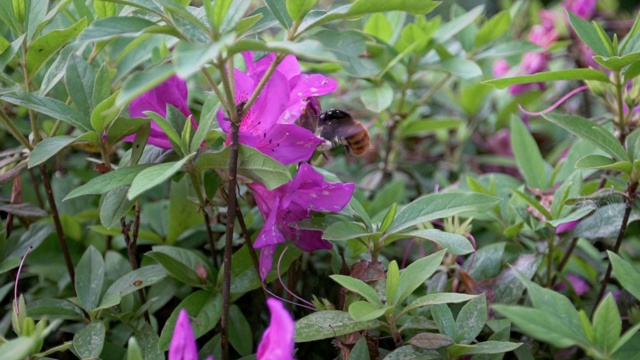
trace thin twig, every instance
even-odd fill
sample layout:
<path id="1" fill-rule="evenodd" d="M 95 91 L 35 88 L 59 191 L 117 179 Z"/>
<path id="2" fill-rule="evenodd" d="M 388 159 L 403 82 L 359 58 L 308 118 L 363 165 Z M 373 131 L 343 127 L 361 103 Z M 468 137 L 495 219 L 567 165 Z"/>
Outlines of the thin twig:
<path id="1" fill-rule="evenodd" d="M 628 185 L 625 211 L 622 220 L 616 241 L 614 245 L 613 252 L 617 255 L 620 248 L 627 228 L 634 201 L 635 201 L 636 193 L 639 184 L 637 181 Z M 609 262 L 607 270 L 594 304 L 592 314 L 595 313 L 595 310 L 603 297 L 610 279 L 612 271 L 612 263 Z"/>
<path id="2" fill-rule="evenodd" d="M 232 247 L 234 227 L 237 203 L 236 192 L 237 178 L 236 180 L 239 148 L 239 122 L 231 122 L 231 138 L 228 179 L 229 179 L 228 189 L 227 218 L 225 245 L 223 259 L 223 277 L 222 300 L 221 331 L 221 351 L 223 360 L 229 360 L 228 328 L 229 324 L 230 296 Z"/>
<path id="3" fill-rule="evenodd" d="M 47 169 L 44 163 L 39 166 L 42 182 L 44 186 L 51 213 L 59 240 L 60 246 L 71 281 L 72 286 L 75 290 L 75 273 L 65 236 L 59 215 Z"/>

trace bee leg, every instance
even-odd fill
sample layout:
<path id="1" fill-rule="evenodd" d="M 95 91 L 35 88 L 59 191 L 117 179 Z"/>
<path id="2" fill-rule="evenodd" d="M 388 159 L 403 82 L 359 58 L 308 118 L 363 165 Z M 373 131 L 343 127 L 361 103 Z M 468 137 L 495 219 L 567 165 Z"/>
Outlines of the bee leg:
<path id="1" fill-rule="evenodd" d="M 327 140 L 326 140 L 322 143 L 321 143 L 317 146 L 317 150 L 321 152 L 327 151 L 331 149 L 333 146 L 332 142 Z"/>

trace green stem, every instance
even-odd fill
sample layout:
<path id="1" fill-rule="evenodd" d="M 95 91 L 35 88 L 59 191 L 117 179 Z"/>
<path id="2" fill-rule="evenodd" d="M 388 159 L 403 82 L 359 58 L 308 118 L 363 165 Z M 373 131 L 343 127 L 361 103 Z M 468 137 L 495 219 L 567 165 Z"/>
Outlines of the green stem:
<path id="1" fill-rule="evenodd" d="M 26 138 L 13 123 L 9 117 L 6 114 L 2 108 L 0 108 L 0 119 L 7 129 L 12 136 L 23 146 L 29 150 L 33 150 L 33 147 Z"/>

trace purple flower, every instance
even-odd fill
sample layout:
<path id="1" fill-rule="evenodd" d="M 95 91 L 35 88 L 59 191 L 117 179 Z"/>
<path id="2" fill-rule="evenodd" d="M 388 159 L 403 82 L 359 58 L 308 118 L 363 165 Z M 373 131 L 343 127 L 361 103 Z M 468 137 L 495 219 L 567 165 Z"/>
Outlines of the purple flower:
<path id="1" fill-rule="evenodd" d="M 331 244 L 322 239 L 322 232 L 313 230 L 298 230 L 295 224 L 296 222 L 313 217 L 311 211 L 339 212 L 349 203 L 354 190 L 354 184 L 350 183 L 346 184 L 328 182 L 308 164 L 302 164 L 294 178 L 289 182 L 273 190 L 268 190 L 264 185 L 257 183 L 248 184 L 253 191 L 258 208 L 265 219 L 265 223 L 254 244 L 255 248 L 261 249 L 260 258 L 260 275 L 263 280 L 272 267 L 274 253 L 278 244 L 290 241 L 304 251 L 311 251 L 331 248 Z"/>
<path id="2" fill-rule="evenodd" d="M 176 322 L 169 350 L 168 360 L 198 360 L 198 351 L 196 342 L 192 328 L 189 319 L 189 315 L 185 309 L 181 309 Z M 209 360 L 214 360 L 211 356 L 206 359 Z"/>
<path id="3" fill-rule="evenodd" d="M 490 152 L 500 155 L 508 157 L 513 157 L 513 153 L 510 133 L 509 129 L 501 129 L 487 139 L 487 145 Z"/>
<path id="4" fill-rule="evenodd" d="M 588 282 L 579 276 L 574 274 L 569 274 L 566 278 L 569 283 L 572 287 L 577 295 L 581 296 L 588 292 L 591 288 Z M 567 289 L 567 285 L 564 283 L 559 283 L 555 286 L 555 290 L 562 291 Z"/>
<path id="5" fill-rule="evenodd" d="M 169 78 L 162 83 L 133 100 L 130 104 L 129 109 L 129 113 L 131 117 L 148 117 L 143 113 L 146 111 L 152 111 L 164 117 L 166 116 L 166 110 L 167 104 L 171 105 L 178 109 L 181 113 L 187 117 L 192 115 L 187 104 L 187 99 L 188 93 L 186 83 L 184 80 L 174 75 Z M 173 148 L 168 137 L 156 122 L 152 122 L 148 143 L 161 148 L 170 149 Z M 124 138 L 124 141 L 132 142 L 135 138 L 135 135 L 131 135 Z M 194 127 L 196 126 L 192 119 Z"/>
<path id="6" fill-rule="evenodd" d="M 523 58 L 520 64 L 519 74 L 524 75 L 529 75 L 544 71 L 547 69 L 550 54 L 546 52 L 529 52 L 524 54 Z M 518 84 L 510 87 L 509 91 L 512 95 L 516 96 L 535 89 L 542 90 L 545 88 L 544 83 L 539 82 L 539 83 Z"/>
<path id="7" fill-rule="evenodd" d="M 557 226 L 556 230 L 556 234 L 560 234 L 569 232 L 573 230 L 577 225 L 580 221 L 581 220 L 576 220 L 572 221 L 569 221 L 561 224 Z"/>
<path id="8" fill-rule="evenodd" d="M 492 68 L 492 72 L 494 77 L 501 77 L 505 75 L 509 72 L 510 68 L 508 61 L 502 58 L 498 58 L 494 63 Z"/>
<path id="9" fill-rule="evenodd" d="M 548 47 L 557 41 L 559 37 L 559 33 L 553 28 L 546 28 L 544 24 L 533 25 L 529 34 L 528 38 L 532 43 L 542 47 Z"/>
<path id="10" fill-rule="evenodd" d="M 256 356 L 257 360 L 293 360 L 294 344 L 294 331 L 295 325 L 291 316 L 280 301 L 273 298 L 268 298 L 267 303 L 271 313 L 271 319 L 270 324 L 264 333 L 258 347 Z"/>
<path id="11" fill-rule="evenodd" d="M 585 20 L 589 20 L 595 15 L 596 5 L 597 0 L 565 0 L 562 4 L 565 9 L 574 13 L 580 17 Z"/>
<path id="12" fill-rule="evenodd" d="M 308 104 L 310 98 L 332 92 L 338 86 L 335 81 L 322 75 L 316 74 L 310 75 L 300 74 L 300 69 L 297 59 L 292 55 L 288 55 L 279 65 L 269 79 L 259 96 L 241 121 L 239 139 L 241 143 L 255 148 L 263 153 L 272 157 L 286 165 L 308 160 L 314 152 L 317 145 L 323 142 L 309 130 L 294 124 Z M 268 68 L 275 58 L 275 54 L 270 54 L 254 63 L 253 53 L 245 52 L 246 73 L 235 69 L 235 100 L 237 104 L 247 101 L 256 88 Z M 229 132 L 230 126 L 228 119 L 221 110 L 217 115 L 218 121 L 221 127 L 225 132 Z M 230 143 L 229 136 L 226 144 Z"/>

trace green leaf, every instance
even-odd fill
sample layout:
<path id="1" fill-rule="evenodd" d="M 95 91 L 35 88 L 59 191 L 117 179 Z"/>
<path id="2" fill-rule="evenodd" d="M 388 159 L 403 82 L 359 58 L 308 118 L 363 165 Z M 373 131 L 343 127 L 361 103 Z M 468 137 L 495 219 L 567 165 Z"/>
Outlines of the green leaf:
<path id="1" fill-rule="evenodd" d="M 522 332 L 537 339 L 541 340 L 559 348 L 563 348 L 578 344 L 586 345 L 582 339 L 578 339 L 577 335 L 557 316 L 557 313 L 549 313 L 545 311 L 537 309 L 518 306 L 510 306 L 494 304 L 493 309 L 507 318 L 515 325 L 519 327 Z"/>
<path id="2" fill-rule="evenodd" d="M 152 285 L 164 279 L 167 275 L 166 269 L 159 265 L 151 265 L 149 266 L 145 266 L 127 273 L 114 282 L 105 292 L 101 303 L 96 310 L 108 308 L 120 304 L 121 298 L 126 295 L 145 287 Z"/>
<path id="3" fill-rule="evenodd" d="M 458 293 L 433 293 L 418 298 L 412 301 L 404 308 L 400 314 L 401 315 L 415 309 L 422 307 L 440 304 L 459 303 L 468 301 L 474 299 L 479 295 L 462 294 Z"/>
<path id="4" fill-rule="evenodd" d="M 475 193 L 455 193 L 437 193 L 424 196 L 417 199 L 407 205 L 399 211 L 388 233 L 396 233 L 416 225 L 437 219 L 449 217 L 465 212 L 474 211 L 482 211 L 489 210 L 499 202 L 497 198 Z"/>
<path id="5" fill-rule="evenodd" d="M 153 22 L 143 18 L 127 16 L 122 16 L 120 17 L 109 17 L 97 20 L 90 24 L 87 28 L 78 38 L 79 41 L 90 41 L 92 42 L 108 40 L 123 37 L 139 37 L 147 28 L 157 25 Z"/>
<path id="6" fill-rule="evenodd" d="M 640 273 L 628 262 L 624 260 L 618 255 L 611 251 L 607 251 L 610 260 L 613 267 L 613 271 L 620 284 L 630 293 L 638 299 L 640 299 Z"/>
<path id="7" fill-rule="evenodd" d="M 325 229 L 322 237 L 324 240 L 343 241 L 365 237 L 373 234 L 365 228 L 362 224 L 355 222 L 338 221 L 332 224 Z"/>
<path id="8" fill-rule="evenodd" d="M 352 333 L 359 331 L 378 327 L 378 321 L 367 321 L 363 322 L 354 320 L 347 312 L 331 310 L 329 311 L 321 311 L 315 312 L 296 321 L 294 342 L 307 342 L 330 338 Z"/>
<path id="9" fill-rule="evenodd" d="M 395 218 L 397 211 L 397 203 L 393 203 L 389 208 L 382 221 L 380 225 L 380 231 L 384 233 L 388 230 L 392 223 Z"/>
<path id="10" fill-rule="evenodd" d="M 272 14 L 285 29 L 289 29 L 292 24 L 292 20 L 287 11 L 287 7 L 285 1 L 286 0 L 265 0 L 265 3 Z"/>
<path id="11" fill-rule="evenodd" d="M 101 133 L 116 119 L 120 112 L 120 108 L 114 105 L 119 92 L 116 92 L 103 101 L 96 105 L 95 109 L 91 112 L 90 121 L 91 125 L 96 132 Z"/>
<path id="12" fill-rule="evenodd" d="M 446 252 L 445 250 L 441 250 L 424 258 L 418 260 L 414 262 L 401 272 L 396 297 L 393 302 L 395 304 L 399 304 L 412 294 L 417 288 L 425 282 L 428 278 L 432 276 L 440 265 Z"/>
<path id="13" fill-rule="evenodd" d="M 218 57 L 224 48 L 232 44 L 235 39 L 233 34 L 224 34 L 218 41 L 211 43 L 201 43 L 179 42 L 174 51 L 174 55 L 176 70 L 176 74 L 185 80 L 197 72 L 205 65 Z"/>
<path id="14" fill-rule="evenodd" d="M 441 60 L 439 62 L 429 66 L 431 69 L 436 70 L 444 71 L 462 79 L 471 79 L 482 76 L 483 73 L 482 70 L 478 64 L 471 60 L 455 57 L 450 58 Z"/>
<path id="15" fill-rule="evenodd" d="M 593 61 L 594 60 L 604 67 L 610 69 L 614 71 L 619 71 L 628 65 L 635 63 L 640 61 L 640 52 L 635 52 L 622 56 L 617 56 L 605 57 L 597 55 L 593 57 Z"/>
<path id="16" fill-rule="evenodd" d="M 391 301 L 396 298 L 398 285 L 399 283 L 399 278 L 400 274 L 397 262 L 394 260 L 389 263 L 387 272 L 385 293 L 388 304 L 393 305 L 397 305 L 394 303 Z"/>
<path id="17" fill-rule="evenodd" d="M 619 341 L 622 328 L 622 322 L 618 308 L 612 294 L 610 292 L 597 307 L 593 316 L 593 329 L 595 334 L 594 338 L 597 346 L 604 354 L 612 354 L 614 348 Z"/>
<path id="18" fill-rule="evenodd" d="M 63 200 L 64 201 L 85 195 L 97 195 L 106 193 L 116 188 L 127 185 L 130 185 L 135 177 L 143 170 L 149 167 L 151 165 L 135 165 L 137 166 L 124 167 L 93 178 L 83 185 L 75 188 L 70 192 L 67 195 Z"/>
<path id="19" fill-rule="evenodd" d="M 105 274 L 105 264 L 102 255 L 91 245 L 86 251 L 76 266 L 75 287 L 78 298 L 80 303 L 85 310 L 90 313 L 98 306 Z"/>
<path id="20" fill-rule="evenodd" d="M 202 257 L 199 253 L 189 249 L 185 249 L 172 246 L 155 246 L 152 251 L 145 254 L 155 260 L 164 267 L 171 276 L 188 285 L 196 287 L 201 287 L 207 283 L 210 279 L 203 279 L 198 276 L 197 269 L 200 266 L 204 267 L 210 275 L 211 271 L 208 265 L 208 261 Z"/>
<path id="21" fill-rule="evenodd" d="M 349 307 L 349 314 L 357 321 L 365 321 L 374 320 L 382 316 L 389 309 L 386 307 L 381 308 L 373 305 L 369 302 L 363 301 L 354 301 Z"/>
<path id="22" fill-rule="evenodd" d="M 364 27 L 364 32 L 386 42 L 389 42 L 393 34 L 393 28 L 391 23 L 383 13 L 373 13 L 369 18 L 366 23 Z"/>
<path id="23" fill-rule="evenodd" d="M 579 169 L 596 169 L 613 170 L 622 172 L 628 175 L 632 173 L 633 165 L 628 161 L 615 161 L 606 156 L 598 155 L 588 155 L 581 158 L 576 162 L 575 167 Z"/>
<path id="24" fill-rule="evenodd" d="M 462 15 L 454 18 L 446 23 L 441 25 L 438 29 L 434 35 L 434 39 L 435 39 L 440 43 L 444 43 L 450 39 L 455 36 L 460 32 L 476 21 L 479 16 L 483 14 L 485 7 L 484 5 L 479 5 Z"/>
<path id="25" fill-rule="evenodd" d="M 64 73 L 67 92 L 72 100 L 74 105 L 83 116 L 89 116 L 90 113 L 93 106 L 92 99 L 92 94 L 94 90 L 95 73 L 92 67 L 83 59 L 78 56 L 71 56 L 68 61 Z"/>
<path id="26" fill-rule="evenodd" d="M 130 337 L 127 346 L 127 351 L 126 360 L 144 360 L 143 356 L 142 351 L 135 338 L 136 337 Z"/>
<path id="27" fill-rule="evenodd" d="M 28 167 L 32 168 L 43 163 L 76 140 L 76 136 L 62 135 L 44 139 L 39 142 L 29 154 Z"/>
<path id="28" fill-rule="evenodd" d="M 203 218 L 198 205 L 193 199 L 197 198 L 189 177 L 183 177 L 180 181 L 172 184 L 170 193 L 169 218 L 166 240 L 167 244 L 172 244 L 186 231 L 194 227 L 203 223 Z"/>
<path id="29" fill-rule="evenodd" d="M 588 342 L 583 331 L 579 315 L 574 306 L 568 298 L 553 290 L 544 288 L 521 275 L 520 278 L 527 288 L 530 299 L 535 308 L 555 317 L 562 323 L 564 328 L 573 333 L 572 339 L 584 347 Z"/>
<path id="30" fill-rule="evenodd" d="M 146 191 L 154 187 L 163 183 L 170 178 L 176 173 L 193 157 L 194 153 L 183 158 L 178 161 L 165 163 L 154 165 L 141 171 L 133 180 L 127 194 L 128 199 L 134 199 Z"/>
<path id="31" fill-rule="evenodd" d="M 417 136 L 424 136 L 433 133 L 437 130 L 444 129 L 453 129 L 458 127 L 464 123 L 461 119 L 453 118 L 431 118 L 429 119 L 424 119 L 408 122 L 403 121 L 400 126 L 400 134 L 403 138 Z"/>
<path id="32" fill-rule="evenodd" d="M 594 26 L 585 20 L 576 15 L 572 11 L 567 11 L 571 25 L 581 40 L 598 55 L 607 56 L 615 55 L 607 47 L 598 34 L 598 32 Z"/>
<path id="33" fill-rule="evenodd" d="M 286 0 L 286 8 L 291 18 L 295 21 L 299 22 L 316 4 L 318 0 Z"/>
<path id="34" fill-rule="evenodd" d="M 631 161 L 624 148 L 616 138 L 615 136 L 595 123 L 587 119 L 580 116 L 574 115 L 544 114 L 544 118 L 565 129 L 582 139 L 594 145 L 615 158 L 620 161 Z"/>
<path id="35" fill-rule="evenodd" d="M 112 2 L 105 0 L 94 0 L 94 9 L 99 18 L 103 18 L 115 16 L 116 12 L 116 4 Z"/>
<path id="36" fill-rule="evenodd" d="M 272 190 L 286 183 L 291 180 L 291 175 L 287 168 L 276 160 L 265 155 L 253 148 L 246 146 L 240 145 L 239 149 L 238 164 L 238 174 L 246 177 L 262 184 L 270 190 Z M 201 170 L 210 169 L 228 170 L 229 166 L 229 156 L 230 148 L 226 147 L 218 152 L 206 152 L 199 157 L 196 162 L 197 167 Z"/>
<path id="37" fill-rule="evenodd" d="M 38 71 L 46 61 L 66 44 L 78 35 L 87 25 L 87 18 L 83 18 L 69 27 L 64 29 L 51 31 L 32 42 L 28 47 L 26 57 L 27 71 L 32 75 L 38 72 Z"/>
<path id="38" fill-rule="evenodd" d="M 135 134 L 138 131 L 144 126 L 149 124 L 149 119 L 139 118 L 133 118 L 131 119 L 123 117 L 119 117 L 112 122 L 107 131 L 107 139 L 108 143 L 112 145 L 116 144 L 120 141 L 127 136 Z"/>
<path id="39" fill-rule="evenodd" d="M 447 350 L 449 356 L 456 358 L 463 355 L 484 354 L 501 354 L 512 351 L 520 347 L 523 343 L 517 343 L 498 341 L 485 341 L 473 345 L 453 344 Z"/>
<path id="40" fill-rule="evenodd" d="M 12 4 L 14 15 L 18 23 L 23 23 L 26 17 L 27 10 L 26 7 L 26 1 L 20 0 L 12 0 Z"/>
<path id="41" fill-rule="evenodd" d="M 90 129 L 89 119 L 83 116 L 60 100 L 31 93 L 18 93 L 16 94 L 6 94 L 0 97 L 4 101 L 8 102 L 15 105 L 22 106 L 51 117 L 51 118 L 62 121 L 83 131 L 89 131 Z"/>
<path id="42" fill-rule="evenodd" d="M 523 176 L 527 184 L 531 187 L 539 189 L 546 189 L 548 186 L 548 181 L 549 177 L 546 173 L 545 168 L 545 163 L 536 142 L 521 119 L 513 116 L 510 123 L 511 133 L 511 142 L 515 159 L 519 169 Z"/>
<path id="43" fill-rule="evenodd" d="M 353 348 L 349 354 L 348 360 L 366 360 L 370 359 L 367 341 L 366 337 L 360 337 Z"/>
<path id="44" fill-rule="evenodd" d="M 414 15 L 426 15 L 437 7 L 440 2 L 423 0 L 356 0 L 353 4 L 349 5 L 340 6 L 330 11 L 308 23 L 305 23 L 300 27 L 299 32 L 305 31 L 313 27 L 320 26 L 334 20 L 341 19 L 356 19 L 365 15 L 373 13 L 395 11 L 395 10 L 404 11 Z"/>
<path id="45" fill-rule="evenodd" d="M 470 344 L 480 333 L 484 327 L 487 317 L 487 309 L 486 298 L 484 294 L 480 295 L 481 296 L 476 297 L 463 306 L 456 318 L 456 322 L 458 337 L 455 339 L 457 344 Z"/>
<path id="46" fill-rule="evenodd" d="M 320 41 L 308 39 L 296 42 L 286 41 L 271 41 L 267 43 L 260 41 L 248 39 L 244 39 L 235 42 L 234 44 L 228 47 L 227 53 L 230 55 L 246 51 L 282 52 L 296 55 L 299 59 L 320 62 L 336 62 L 335 54 L 330 51 Z"/>
<path id="47" fill-rule="evenodd" d="M 381 84 L 383 85 L 372 88 L 368 88 L 362 91 L 360 96 L 363 103 L 367 109 L 375 113 L 379 113 L 383 111 L 388 108 L 391 104 L 393 100 L 393 89 L 386 83 Z"/>
<path id="48" fill-rule="evenodd" d="M 4 69 L 8 62 L 12 60 L 21 47 L 24 39 L 26 35 L 23 34 L 11 43 L 9 47 L 0 53 L 0 72 L 4 71 Z"/>
<path id="49" fill-rule="evenodd" d="M 472 253 L 474 249 L 470 241 L 465 237 L 461 235 L 442 231 L 437 229 L 420 229 L 396 235 L 405 238 L 412 238 L 414 237 L 430 241 L 445 249 L 451 254 L 462 255 Z"/>
<path id="50" fill-rule="evenodd" d="M 360 295 L 372 304 L 378 308 L 382 308 L 382 304 L 378 295 L 375 290 L 363 281 L 349 276 L 341 275 L 331 275 L 330 278 L 335 281 L 348 290 L 349 290 Z"/>
<path id="51" fill-rule="evenodd" d="M 604 82 L 609 82 L 608 76 L 602 72 L 592 69 L 563 69 L 563 70 L 544 72 L 528 75 L 518 76 L 507 78 L 492 79 L 484 81 L 483 83 L 494 86 L 500 90 L 512 85 L 549 81 L 568 80 L 592 80 Z"/>
<path id="52" fill-rule="evenodd" d="M 539 200 L 535 199 L 520 191 L 515 189 L 511 189 L 512 193 L 516 195 L 516 196 L 524 201 L 529 205 L 533 207 L 543 216 L 547 219 L 552 219 L 552 214 L 550 213 L 548 209 L 541 205 Z"/>
<path id="53" fill-rule="evenodd" d="M 22 360 L 29 357 L 32 352 L 32 349 L 37 345 L 38 339 L 34 337 L 19 337 L 5 342 L 0 345 L 0 353 L 3 354 L 3 360 Z"/>
<path id="54" fill-rule="evenodd" d="M 504 10 L 499 12 L 490 19 L 483 24 L 480 28 L 476 36 L 475 45 L 478 48 L 495 40 L 502 36 L 509 28 L 511 24 L 511 16 L 508 10 Z"/>
<path id="55" fill-rule="evenodd" d="M 215 327 L 221 317 L 222 301 L 220 294 L 214 294 L 209 290 L 201 290 L 190 294 L 176 307 L 162 329 L 158 346 L 162 352 L 168 350 L 180 310 L 185 309 L 188 313 L 191 320 L 191 325 L 196 339 L 200 337 Z"/>
<path id="56" fill-rule="evenodd" d="M 252 333 L 251 327 L 247 319 L 242 312 L 239 306 L 233 304 L 230 309 L 229 320 L 229 341 L 235 350 L 242 356 L 247 356 L 253 352 L 253 337 L 246 335 Z"/>
<path id="57" fill-rule="evenodd" d="M 447 305 L 443 304 L 435 304 L 430 307 L 432 317 L 438 328 L 441 334 L 442 333 L 454 340 L 457 336 L 457 327 L 451 311 Z"/>
<path id="58" fill-rule="evenodd" d="M 99 358 L 100 355 L 104 346 L 106 330 L 104 324 L 100 321 L 93 322 L 75 333 L 73 339 L 73 346 L 76 352 L 81 359 L 92 358 Z"/>

